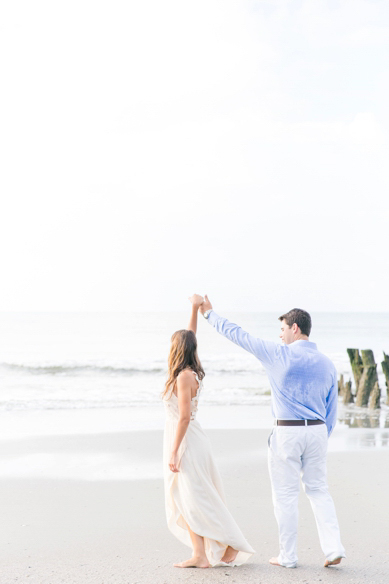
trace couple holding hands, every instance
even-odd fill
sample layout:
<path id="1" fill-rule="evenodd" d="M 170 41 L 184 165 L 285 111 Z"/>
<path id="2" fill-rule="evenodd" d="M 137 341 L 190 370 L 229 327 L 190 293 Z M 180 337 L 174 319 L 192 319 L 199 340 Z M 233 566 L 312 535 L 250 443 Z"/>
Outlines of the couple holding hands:
<path id="1" fill-rule="evenodd" d="M 336 422 L 338 392 L 336 367 L 309 339 L 311 328 L 311 317 L 305 310 L 293 309 L 279 317 L 281 324 L 281 344 L 256 338 L 215 312 L 208 298 L 195 294 L 190 298 L 192 309 L 188 328 L 173 333 L 168 361 L 168 377 L 163 394 L 166 416 L 164 439 L 164 467 L 165 501 L 168 527 L 180 541 L 192 548 L 192 558 L 173 566 L 183 568 L 195 567 L 202 568 L 219 565 L 237 566 L 245 562 L 255 552 L 247 541 L 227 508 L 221 478 L 211 453 L 209 440 L 196 419 L 199 399 L 205 374 L 198 356 L 196 335 L 198 310 L 220 334 L 254 355 L 265 368 L 271 387 L 274 426 L 268 441 L 268 462 L 274 509 L 279 531 L 279 555 L 269 560 L 272 565 L 293 568 L 297 566 L 297 540 L 298 500 L 301 478 L 304 490 L 310 501 L 315 518 L 326 567 L 340 563 L 345 556 L 333 501 L 329 493 L 326 476 L 326 462 L 327 442 Z"/>

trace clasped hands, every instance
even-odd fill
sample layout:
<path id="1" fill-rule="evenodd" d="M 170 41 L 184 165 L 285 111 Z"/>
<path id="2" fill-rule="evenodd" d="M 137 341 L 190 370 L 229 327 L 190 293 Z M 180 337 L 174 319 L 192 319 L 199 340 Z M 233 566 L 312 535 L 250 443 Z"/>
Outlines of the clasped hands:
<path id="1" fill-rule="evenodd" d="M 203 296 L 197 294 L 193 294 L 189 299 L 193 306 L 195 308 L 201 312 L 201 314 L 203 314 L 208 310 L 212 309 L 212 305 L 209 300 L 206 294 L 203 298 Z"/>

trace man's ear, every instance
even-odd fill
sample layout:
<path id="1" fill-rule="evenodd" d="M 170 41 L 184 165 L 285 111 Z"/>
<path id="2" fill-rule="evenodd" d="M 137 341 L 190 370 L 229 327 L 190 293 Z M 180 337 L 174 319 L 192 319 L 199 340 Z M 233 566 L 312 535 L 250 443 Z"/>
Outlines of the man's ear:
<path id="1" fill-rule="evenodd" d="M 292 328 L 293 333 L 296 334 L 298 330 L 298 325 L 295 323 L 293 323 Z"/>

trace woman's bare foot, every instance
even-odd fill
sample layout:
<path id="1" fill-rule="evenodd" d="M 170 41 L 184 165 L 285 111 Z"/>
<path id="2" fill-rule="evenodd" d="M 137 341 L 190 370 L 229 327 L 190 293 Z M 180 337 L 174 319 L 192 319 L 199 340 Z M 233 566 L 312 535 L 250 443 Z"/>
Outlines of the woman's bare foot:
<path id="1" fill-rule="evenodd" d="M 337 565 L 340 564 L 342 558 L 340 557 L 338 557 L 331 561 L 327 560 L 325 562 L 324 567 L 328 567 L 333 565 Z"/>
<path id="2" fill-rule="evenodd" d="M 237 555 L 238 555 L 238 550 L 236 550 L 230 546 L 228 546 L 221 560 L 222 561 L 226 563 L 231 563 L 235 560 Z"/>
<path id="3" fill-rule="evenodd" d="M 183 568 L 207 568 L 211 567 L 206 557 L 196 557 L 194 556 L 188 560 L 185 561 L 180 563 L 173 564 L 174 567 Z"/>

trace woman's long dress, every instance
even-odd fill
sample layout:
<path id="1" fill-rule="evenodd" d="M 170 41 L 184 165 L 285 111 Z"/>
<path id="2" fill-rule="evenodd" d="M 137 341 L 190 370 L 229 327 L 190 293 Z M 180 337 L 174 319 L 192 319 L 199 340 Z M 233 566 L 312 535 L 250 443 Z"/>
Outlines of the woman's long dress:
<path id="1" fill-rule="evenodd" d="M 169 462 L 179 417 L 178 398 L 173 392 L 169 399 L 164 399 L 166 418 L 164 438 L 164 468 L 165 502 L 168 527 L 181 542 L 192 548 L 187 524 L 194 533 L 204 537 L 205 549 L 209 563 L 213 566 L 220 562 L 228 545 L 239 551 L 233 565 L 241 565 L 255 552 L 248 543 L 227 508 L 221 478 L 212 455 L 209 440 L 196 419 L 199 395 L 202 388 L 202 383 L 194 372 L 199 383 L 197 394 L 191 401 L 191 417 L 189 425 L 179 450 L 180 465 L 178 474 L 170 471 Z"/>

